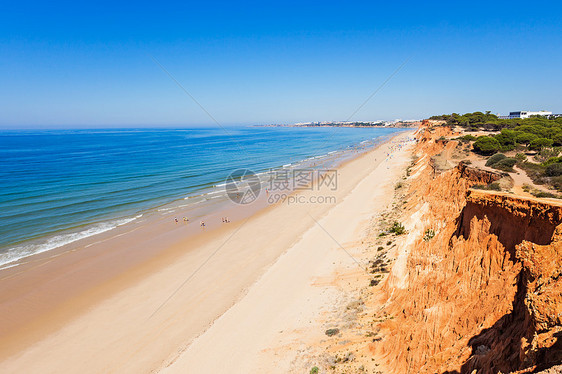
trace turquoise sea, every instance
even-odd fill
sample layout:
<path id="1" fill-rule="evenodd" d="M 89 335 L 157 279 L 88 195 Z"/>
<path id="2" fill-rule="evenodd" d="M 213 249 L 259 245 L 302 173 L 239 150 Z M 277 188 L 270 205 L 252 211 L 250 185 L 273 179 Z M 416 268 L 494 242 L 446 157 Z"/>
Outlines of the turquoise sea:
<path id="1" fill-rule="evenodd" d="M 391 128 L 333 128 L 255 127 L 233 127 L 225 129 L 216 128 L 161 129 L 0 131 L 0 266 L 28 255 L 49 250 L 82 238 L 106 231 L 131 221 L 146 212 L 222 184 L 232 170 L 246 168 L 258 173 L 292 163 L 352 148 L 367 141 L 374 143 L 399 131 Z"/>

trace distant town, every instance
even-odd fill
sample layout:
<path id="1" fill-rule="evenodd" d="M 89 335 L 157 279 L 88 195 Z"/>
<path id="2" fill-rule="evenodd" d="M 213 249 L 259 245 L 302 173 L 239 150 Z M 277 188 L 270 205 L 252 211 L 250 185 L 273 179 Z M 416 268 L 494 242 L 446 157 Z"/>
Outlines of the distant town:
<path id="1" fill-rule="evenodd" d="M 380 120 L 378 121 L 333 121 L 311 122 L 303 122 L 291 124 L 278 124 L 258 125 L 264 127 L 358 127 L 362 128 L 373 127 L 413 127 L 418 126 L 421 122 L 421 120 L 399 120 L 387 121 Z"/>
<path id="2" fill-rule="evenodd" d="M 397 119 L 390 121 L 379 120 L 375 121 L 328 121 L 306 122 L 301 122 L 290 124 L 277 124 L 255 125 L 259 127 L 356 127 L 360 128 L 379 127 L 393 127 L 402 128 L 415 127 L 421 124 L 421 120 L 405 120 Z M 562 117 L 562 114 L 554 114 L 550 111 L 543 110 L 537 111 L 520 110 L 518 111 L 509 112 L 509 115 L 505 115 L 495 114 L 500 119 L 522 119 L 529 118 L 533 116 L 541 116 L 549 118 L 555 118 Z"/>

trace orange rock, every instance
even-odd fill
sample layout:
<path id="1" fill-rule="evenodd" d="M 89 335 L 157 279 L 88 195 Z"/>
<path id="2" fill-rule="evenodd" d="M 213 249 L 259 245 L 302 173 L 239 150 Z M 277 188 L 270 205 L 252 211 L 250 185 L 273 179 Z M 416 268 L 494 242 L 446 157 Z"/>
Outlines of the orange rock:
<path id="1" fill-rule="evenodd" d="M 381 351 L 394 373 L 484 373 L 505 373 L 546 368 L 562 361 L 562 303 L 562 204 L 506 194 L 469 189 L 475 184 L 488 184 L 499 179 L 501 174 L 475 169 L 461 162 L 456 168 L 439 174 L 431 165 L 431 157 L 444 150 L 444 144 L 435 139 L 452 134 L 448 127 L 433 127 L 425 121 L 418 135 L 417 153 L 420 157 L 410 173 L 414 178 L 406 206 L 409 216 L 423 211 L 417 223 L 437 231 L 435 237 L 425 242 L 421 234 L 409 248 L 401 248 L 407 255 L 406 273 L 400 283 L 392 273 L 382 288 L 388 299 L 382 312 L 393 317 L 380 325 L 384 341 L 367 344 L 370 352 Z"/>

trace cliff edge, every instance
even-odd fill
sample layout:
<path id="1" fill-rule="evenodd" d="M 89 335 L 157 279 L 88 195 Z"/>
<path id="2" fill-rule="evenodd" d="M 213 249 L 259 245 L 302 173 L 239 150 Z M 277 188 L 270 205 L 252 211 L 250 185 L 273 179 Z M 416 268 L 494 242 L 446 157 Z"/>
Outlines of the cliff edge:
<path id="1" fill-rule="evenodd" d="M 397 258 L 388 277 L 374 291 L 384 306 L 375 313 L 375 317 L 388 316 L 371 324 L 383 336 L 382 340 L 368 343 L 370 351 L 384 363 L 384 372 L 401 373 L 532 373 L 548 369 L 562 362 L 562 238 L 562 203 L 518 196 L 513 194 L 472 189 L 475 185 L 488 185 L 503 178 L 502 174 L 479 169 L 462 162 L 445 170 L 435 166 L 435 156 L 454 148 L 456 141 L 442 139 L 453 134 L 450 129 L 425 122 L 418 133 L 417 158 L 410 171 L 408 195 L 403 215 L 409 238 L 398 250 Z"/>

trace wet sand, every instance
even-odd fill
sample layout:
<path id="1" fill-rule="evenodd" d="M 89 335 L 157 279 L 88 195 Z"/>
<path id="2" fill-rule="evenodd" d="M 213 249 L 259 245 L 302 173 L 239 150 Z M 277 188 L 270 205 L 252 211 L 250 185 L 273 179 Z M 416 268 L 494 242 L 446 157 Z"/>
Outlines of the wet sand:
<path id="1" fill-rule="evenodd" d="M 347 163 L 338 169 L 338 187 L 336 191 L 304 191 L 297 194 L 306 200 L 316 196 L 335 196 L 335 203 L 313 203 L 278 204 L 255 213 L 238 209 L 216 215 L 216 225 L 200 232 L 198 221 L 186 226 L 181 222 L 172 229 L 162 230 L 161 224 L 170 227 L 170 222 L 155 224 L 153 229 L 140 229 L 126 233 L 111 232 L 113 237 L 85 248 L 67 248 L 63 251 L 44 253 L 26 264 L 0 272 L 0 312 L 3 317 L 0 327 L 1 367 L 8 372 L 128 372 L 135 373 L 159 370 L 180 357 L 170 368 L 178 368 L 182 372 L 203 372 L 186 370 L 181 364 L 187 348 L 196 336 L 202 336 L 196 342 L 202 341 L 218 324 L 207 330 L 218 317 L 222 321 L 237 308 L 260 309 L 259 297 L 250 298 L 252 291 L 278 266 L 280 272 L 273 285 L 262 289 L 277 292 L 284 279 L 296 286 L 309 281 L 293 273 L 299 265 L 285 258 L 299 248 L 321 257 L 326 244 L 326 233 L 321 241 L 318 222 L 323 222 L 331 230 L 344 230 L 344 236 L 349 237 L 361 219 L 373 206 L 372 201 L 381 184 L 393 175 L 390 171 L 399 169 L 402 158 L 396 157 L 384 161 L 392 142 L 386 144 Z M 225 324 L 219 334 L 236 344 L 237 325 Z M 295 301 L 290 293 L 279 293 L 279 300 L 286 300 L 287 305 Z M 222 215 L 230 216 L 234 222 L 225 225 L 219 224 Z M 238 313 L 249 321 L 253 320 L 251 313 Z M 264 323 L 270 328 L 275 325 L 265 318 Z M 383 194 L 377 201 L 387 199 Z M 130 245 L 132 236 L 136 245 Z"/>

